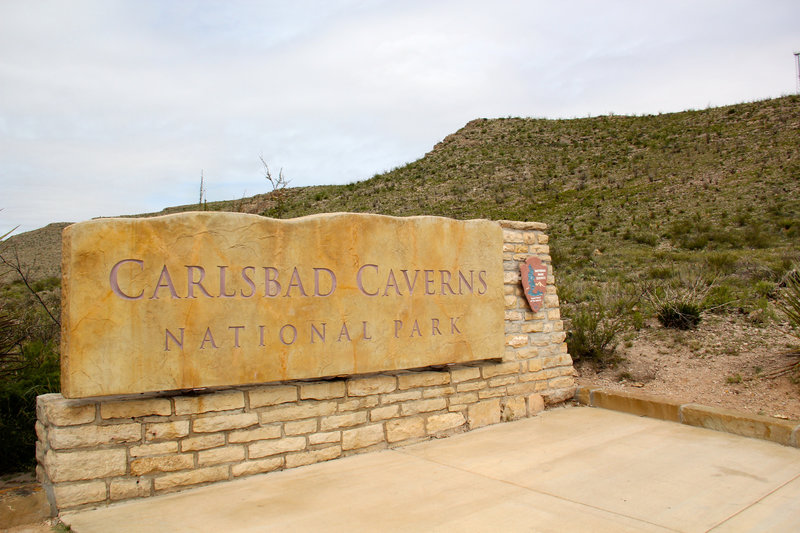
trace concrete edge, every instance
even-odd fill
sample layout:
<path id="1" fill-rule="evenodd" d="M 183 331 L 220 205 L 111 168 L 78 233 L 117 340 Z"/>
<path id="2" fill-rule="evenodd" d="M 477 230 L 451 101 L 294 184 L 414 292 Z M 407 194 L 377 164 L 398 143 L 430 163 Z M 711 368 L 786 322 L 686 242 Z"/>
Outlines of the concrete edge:
<path id="1" fill-rule="evenodd" d="M 692 426 L 775 442 L 782 445 L 800 448 L 800 421 L 779 419 L 760 415 L 754 415 L 730 409 L 706 406 L 694 403 L 685 403 L 649 394 L 612 391 L 600 388 L 577 387 L 574 400 L 583 405 L 613 410 L 646 417 L 676 422 Z"/>

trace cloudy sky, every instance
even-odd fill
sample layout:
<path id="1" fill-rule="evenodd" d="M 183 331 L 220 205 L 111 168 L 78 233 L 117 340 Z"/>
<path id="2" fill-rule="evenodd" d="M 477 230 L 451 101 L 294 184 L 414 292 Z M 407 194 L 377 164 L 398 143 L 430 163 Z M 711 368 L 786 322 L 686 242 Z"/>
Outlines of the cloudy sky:
<path id="1" fill-rule="evenodd" d="M 23 232 L 54 222 L 153 211 L 198 200 L 200 172 L 204 172 L 209 202 L 269 191 L 261 170 L 260 154 L 274 170 L 282 168 L 293 186 L 354 182 L 422 157 L 434 144 L 473 118 L 516 116 L 567 118 L 591 115 L 657 113 L 731 104 L 795 93 L 797 82 L 793 52 L 800 50 L 800 3 L 795 0 L 633 0 L 493 1 L 380 0 L 202 1 L 126 0 L 68 1 L 0 0 L 0 217 L 0 235 L 18 224 Z"/>

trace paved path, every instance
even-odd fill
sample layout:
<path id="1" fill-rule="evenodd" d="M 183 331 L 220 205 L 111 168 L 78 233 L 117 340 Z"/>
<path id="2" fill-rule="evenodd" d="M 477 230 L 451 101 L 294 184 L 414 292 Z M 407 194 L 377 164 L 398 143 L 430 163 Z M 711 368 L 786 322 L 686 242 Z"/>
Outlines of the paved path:
<path id="1" fill-rule="evenodd" d="M 399 449 L 371 453 L 70 515 L 63 518 L 78 533 L 170 532 L 343 531 L 533 531 L 542 532 L 709 531 L 797 531 L 800 526 L 800 449 L 718 432 L 596 408 L 578 407 L 547 411 L 534 418 L 493 426 L 445 439 L 429 441 Z"/>

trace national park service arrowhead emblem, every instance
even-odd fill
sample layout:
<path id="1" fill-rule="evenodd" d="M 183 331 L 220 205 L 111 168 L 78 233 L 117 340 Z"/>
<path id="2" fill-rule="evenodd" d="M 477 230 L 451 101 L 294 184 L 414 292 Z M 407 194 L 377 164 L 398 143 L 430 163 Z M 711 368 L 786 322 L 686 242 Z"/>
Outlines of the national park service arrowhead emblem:
<path id="1" fill-rule="evenodd" d="M 521 277 L 525 296 L 533 312 L 538 312 L 543 305 L 547 282 L 547 268 L 538 257 L 528 257 L 525 262 L 520 265 Z"/>

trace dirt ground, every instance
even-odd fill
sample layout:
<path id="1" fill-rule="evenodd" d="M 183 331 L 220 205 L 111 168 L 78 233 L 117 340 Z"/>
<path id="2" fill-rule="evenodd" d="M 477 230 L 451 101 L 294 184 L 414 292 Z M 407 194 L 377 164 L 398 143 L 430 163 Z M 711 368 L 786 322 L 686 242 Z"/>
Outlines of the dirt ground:
<path id="1" fill-rule="evenodd" d="M 711 315 L 707 315 L 695 330 L 684 331 L 665 329 L 654 320 L 636 334 L 634 338 L 619 345 L 617 352 L 620 362 L 602 369 L 578 360 L 575 365 L 579 386 L 605 388 L 614 390 L 635 391 L 661 396 L 683 402 L 693 402 L 785 419 L 800 420 L 800 372 L 780 372 L 793 364 L 800 363 L 800 340 L 782 331 L 776 326 L 757 326 L 744 315 Z"/>

